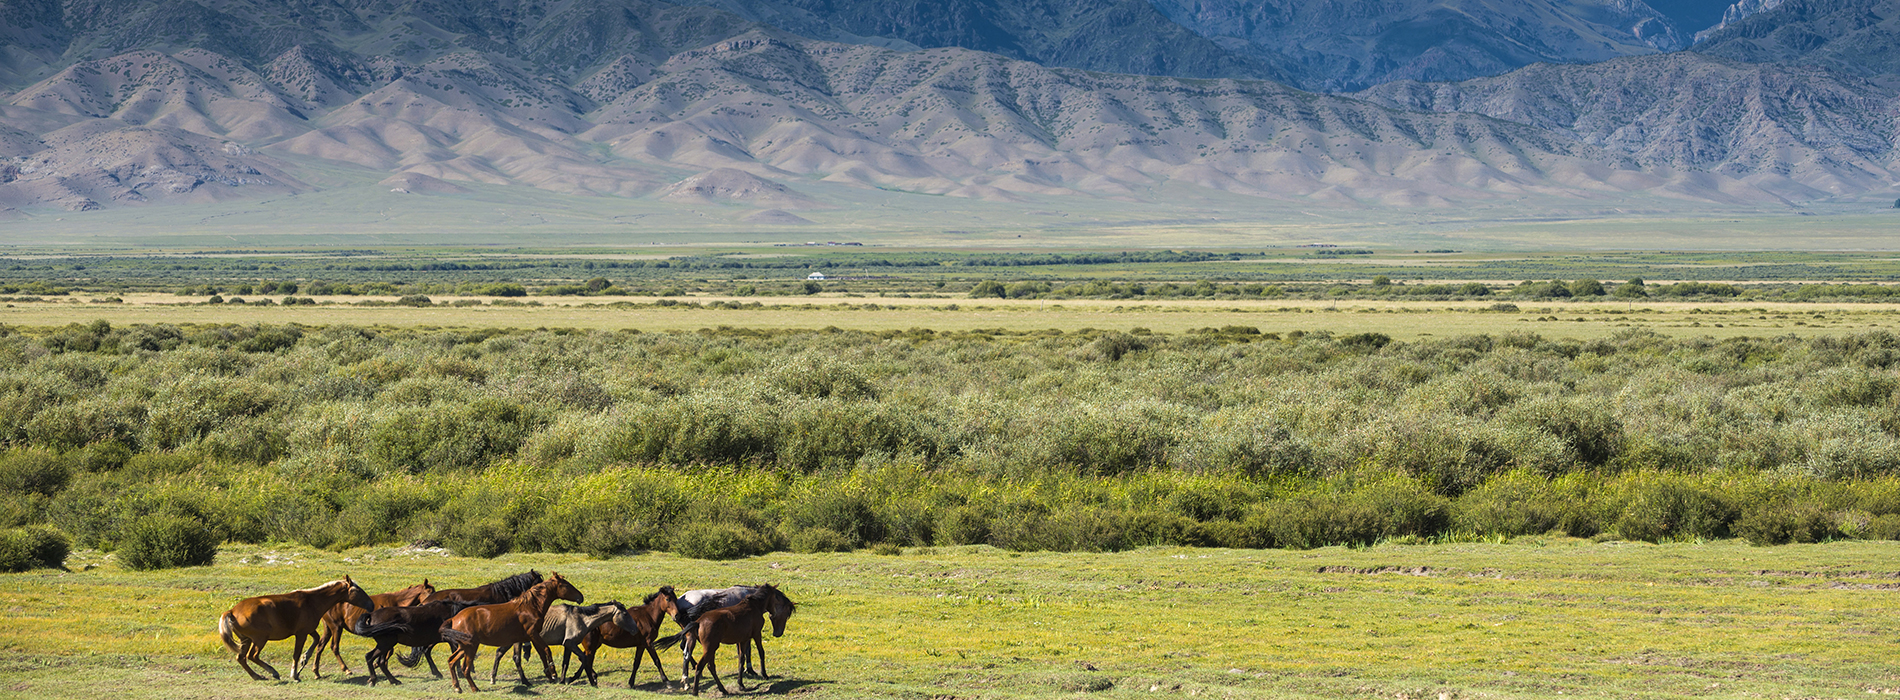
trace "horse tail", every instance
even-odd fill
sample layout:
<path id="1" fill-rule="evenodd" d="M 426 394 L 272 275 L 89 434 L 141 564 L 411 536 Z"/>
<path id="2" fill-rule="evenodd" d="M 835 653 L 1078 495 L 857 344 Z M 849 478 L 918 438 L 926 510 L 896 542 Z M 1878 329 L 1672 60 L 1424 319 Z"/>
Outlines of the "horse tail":
<path id="1" fill-rule="evenodd" d="M 410 626 L 402 621 L 394 620 L 380 624 L 370 625 L 369 620 L 372 614 L 364 613 L 358 617 L 350 627 L 350 632 L 363 637 L 373 637 L 392 632 L 400 634 L 410 631 Z"/>
<path id="2" fill-rule="evenodd" d="M 669 648 L 679 643 L 686 633 L 682 631 L 672 635 L 653 641 L 653 648 L 657 650 Z"/>
<path id="3" fill-rule="evenodd" d="M 396 657 L 398 662 L 408 668 L 413 668 L 419 663 L 424 655 L 433 645 L 428 646 L 419 646 L 411 647 L 409 652 L 405 655 Z"/>
<path id="4" fill-rule="evenodd" d="M 470 642 L 474 639 L 472 635 L 466 632 L 454 629 L 445 625 L 439 631 L 440 635 L 444 641 L 454 644 L 465 644 Z"/>
<path id="5" fill-rule="evenodd" d="M 235 620 L 232 614 L 228 611 L 220 617 L 217 625 L 220 638 L 223 643 L 232 654 L 240 653 L 240 646 L 235 635 Z"/>

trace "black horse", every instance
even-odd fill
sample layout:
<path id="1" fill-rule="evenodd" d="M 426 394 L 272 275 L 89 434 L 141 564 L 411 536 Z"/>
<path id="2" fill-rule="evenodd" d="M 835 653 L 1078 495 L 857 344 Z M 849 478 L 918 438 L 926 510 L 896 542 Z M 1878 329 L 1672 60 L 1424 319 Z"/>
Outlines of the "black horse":
<path id="1" fill-rule="evenodd" d="M 359 616 L 351 626 L 350 631 L 357 635 L 373 639 L 378 646 L 365 654 L 371 685 L 375 685 L 377 668 L 393 684 L 400 684 L 388 668 L 388 662 L 397 644 L 427 648 L 443 642 L 440 631 L 443 622 L 465 608 L 483 604 L 475 601 L 439 601 L 410 607 L 383 607 Z"/>

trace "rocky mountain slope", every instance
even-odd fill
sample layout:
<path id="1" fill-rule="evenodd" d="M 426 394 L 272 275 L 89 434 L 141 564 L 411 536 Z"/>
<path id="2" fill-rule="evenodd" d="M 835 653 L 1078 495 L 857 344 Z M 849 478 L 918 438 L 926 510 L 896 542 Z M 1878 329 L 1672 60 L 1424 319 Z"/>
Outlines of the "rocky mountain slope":
<path id="1" fill-rule="evenodd" d="M 1695 50 L 1736 61 L 1821 66 L 1858 76 L 1900 75 L 1900 0 L 1783 0 L 1709 33 Z"/>
<path id="2" fill-rule="evenodd" d="M 169 1 L 164 5 L 119 0 L 0 0 L 0 13 L 40 28 L 6 47 L 8 71 L 33 81 L 0 98 L 0 206 L 89 208 L 274 195 L 317 188 L 302 170 L 319 163 L 374 175 L 393 191 L 467 197 L 473 183 L 532 187 L 565 194 L 636 198 L 684 206 L 757 208 L 753 221 L 793 224 L 805 220 L 785 211 L 827 208 L 806 182 L 1008 202 L 1051 196 L 1152 201 L 1200 192 L 1341 207 L 1437 207 L 1528 198 L 1607 203 L 1634 195 L 1731 204 L 1785 203 L 1881 188 L 1895 180 L 1892 91 L 1823 70 L 1751 67 L 1691 54 L 1623 59 L 1593 66 L 1540 66 L 1484 81 L 1433 85 L 1400 83 L 1353 96 L 1315 95 L 1272 82 L 1151 77 L 1063 69 L 955 47 L 908 51 L 804 38 L 718 9 L 634 0 L 428 0 Z"/>
<path id="3" fill-rule="evenodd" d="M 1394 108 L 1482 114 L 1530 126 L 1576 134 L 1585 142 L 1632 158 L 1640 167 L 1703 171 L 1749 182 L 1787 181 L 1811 190 L 1782 193 L 1795 199 L 1810 199 L 1845 194 L 1883 186 L 1898 169 L 1895 146 L 1900 140 L 1900 103 L 1891 89 L 1822 69 L 1738 64 L 1688 52 L 1661 56 L 1620 59 L 1590 66 L 1538 65 L 1493 78 L 1438 84 L 1404 82 L 1382 85 L 1359 95 Z"/>
<path id="4" fill-rule="evenodd" d="M 1447 81 L 1494 75 L 1537 62 L 1578 63 L 1675 50 L 1688 46 L 1688 34 L 1641 0 L 1390 0 L 1375 3 L 1354 0 L 1155 0 L 1155 5 L 1176 22 L 1248 56 L 1278 57 L 1297 66 L 1299 84 L 1314 90 L 1353 90 L 1396 80 Z"/>
<path id="5" fill-rule="evenodd" d="M 1353 90 L 1398 79 L 1441 81 L 1494 75 L 1536 62 L 1578 63 L 1681 49 L 1702 25 L 1689 27 L 1637 0 L 1180 0 L 679 0 L 719 8 L 810 37 L 861 43 L 872 37 L 900 46 L 969 48 L 1050 65 L 1109 72 L 1187 77 L 1271 79 L 1311 90 Z M 1670 6 L 1686 17 L 1721 16 L 1720 5 L 1707 13 L 1709 0 L 1677 0 Z"/>

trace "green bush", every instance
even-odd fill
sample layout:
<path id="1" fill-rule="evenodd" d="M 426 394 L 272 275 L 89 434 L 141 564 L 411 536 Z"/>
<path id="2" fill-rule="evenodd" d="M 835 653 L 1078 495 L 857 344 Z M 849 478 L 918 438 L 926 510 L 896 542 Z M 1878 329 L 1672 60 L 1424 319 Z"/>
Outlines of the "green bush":
<path id="1" fill-rule="evenodd" d="M 790 538 L 790 546 L 793 552 L 804 553 L 848 552 L 852 550 L 852 544 L 848 538 L 834 531 L 825 528 L 815 527 L 799 531 Z"/>
<path id="2" fill-rule="evenodd" d="M 1388 476 L 1354 488 L 1350 479 L 1342 479 L 1322 490 L 1303 494 L 1271 504 L 1267 510 L 1267 525 L 1278 546 L 1301 549 L 1333 545 L 1369 545 L 1383 539 L 1401 536 L 1426 536 L 1442 532 L 1447 521 L 1448 499 L 1434 493 L 1417 480 L 1398 476 Z"/>
<path id="3" fill-rule="evenodd" d="M 1451 505 L 1450 529 L 1455 532 L 1482 535 L 1520 536 L 1562 531 L 1569 535 L 1582 537 L 1595 535 L 1599 527 L 1587 509 L 1588 493 L 1586 482 L 1576 478 L 1551 480 L 1532 472 L 1520 470 L 1496 476 L 1461 496 Z"/>
<path id="4" fill-rule="evenodd" d="M 975 507 L 965 506 L 947 510 L 939 517 L 934 530 L 936 544 L 945 546 L 956 545 L 987 544 L 990 542 L 990 517 L 984 510 Z"/>
<path id="5" fill-rule="evenodd" d="M 1698 538 L 1725 537 L 1736 514 L 1728 495 L 1689 476 L 1665 473 L 1638 473 L 1615 485 L 1609 504 L 1614 517 L 1614 529 L 1623 539 L 1654 542 Z"/>
<path id="6" fill-rule="evenodd" d="M 820 487 L 794 499 L 786 505 L 784 515 L 788 524 L 799 531 L 821 529 L 843 537 L 851 549 L 886 540 L 886 530 L 879 518 L 872 502 L 866 495 L 833 488 Z"/>
<path id="7" fill-rule="evenodd" d="M 772 543 L 756 530 L 739 524 L 698 521 L 688 524 L 678 529 L 671 539 L 669 549 L 675 554 L 690 558 L 710 560 L 728 560 L 760 555 L 772 551 Z"/>
<path id="8" fill-rule="evenodd" d="M 169 513 L 157 513 L 142 517 L 130 524 L 123 533 L 116 554 L 121 565 L 134 570 L 152 570 L 191 566 L 208 566 L 215 558 L 219 542 L 213 529 L 197 519 Z"/>
<path id="9" fill-rule="evenodd" d="M 0 572 L 19 572 L 39 568 L 61 568 L 70 550 L 70 541 L 66 536 L 52 529 L 43 527 L 31 527 L 0 532 Z"/>
<path id="10" fill-rule="evenodd" d="M 50 450 L 35 448 L 9 450 L 0 454 L 0 491 L 12 493 L 28 493 L 50 496 L 65 488 L 71 476 L 71 470 L 66 458 Z"/>
<path id="11" fill-rule="evenodd" d="M 1733 525 L 1734 534 L 1743 538 L 1753 545 L 1762 546 L 1791 543 L 1812 543 L 1836 535 L 1837 531 L 1828 514 L 1817 503 L 1788 501 L 1784 500 L 1761 505 L 1741 515 Z"/>

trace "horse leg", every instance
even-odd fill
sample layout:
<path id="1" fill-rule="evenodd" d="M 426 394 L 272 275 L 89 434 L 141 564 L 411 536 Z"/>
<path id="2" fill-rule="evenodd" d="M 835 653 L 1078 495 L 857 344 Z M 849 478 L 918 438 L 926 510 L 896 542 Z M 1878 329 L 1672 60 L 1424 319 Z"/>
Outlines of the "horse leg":
<path id="1" fill-rule="evenodd" d="M 698 665 L 694 667 L 693 676 L 693 680 L 691 686 L 691 693 L 696 696 L 699 694 L 701 682 L 705 669 L 705 665 Z M 717 681 L 717 676 L 715 671 L 715 681 Z M 683 663 L 683 675 L 685 666 Z M 684 674 L 682 678 L 684 683 Z"/>
<path id="2" fill-rule="evenodd" d="M 271 665 L 264 661 L 261 657 L 261 651 L 268 642 L 259 642 L 250 646 L 248 656 L 249 660 L 261 666 L 271 674 L 274 680 L 281 680 L 281 674 Z"/>
<path id="3" fill-rule="evenodd" d="M 449 659 L 449 668 L 450 676 L 455 688 L 458 693 L 462 692 L 460 683 L 459 664 L 461 652 L 460 645 L 455 645 L 452 649 L 451 655 Z"/>
<path id="4" fill-rule="evenodd" d="M 393 674 L 390 669 L 388 664 L 391 657 L 394 653 L 394 648 L 395 644 L 392 640 L 388 647 L 384 649 L 379 653 L 378 660 L 378 666 L 381 668 L 384 675 L 393 686 L 401 683 Z"/>
<path id="5" fill-rule="evenodd" d="M 434 644 L 425 647 L 423 655 L 424 659 L 427 663 L 433 676 L 439 679 L 443 677 L 441 673 L 433 659 L 433 650 Z"/>
<path id="6" fill-rule="evenodd" d="M 480 692 L 473 679 L 475 668 L 474 664 L 479 655 L 479 643 L 469 641 L 462 655 L 460 669 L 463 676 L 468 682 L 471 692 Z M 456 669 L 456 665 L 452 663 L 451 668 L 452 672 Z"/>
<path id="7" fill-rule="evenodd" d="M 735 653 L 740 663 L 741 671 L 735 677 L 740 692 L 748 691 L 744 684 L 746 674 L 743 669 L 750 665 L 750 644 L 748 640 L 742 640 L 737 646 Z"/>
<path id="8" fill-rule="evenodd" d="M 767 679 L 771 678 L 770 674 L 766 672 L 765 651 L 761 635 L 753 638 L 758 651 L 758 677 L 762 679 Z"/>
<path id="9" fill-rule="evenodd" d="M 703 670 L 710 668 L 712 678 L 722 695 L 729 695 L 730 691 L 723 686 L 716 664 L 716 654 L 717 644 L 712 642 L 708 641 L 698 663 L 699 668 Z"/>
<path id="10" fill-rule="evenodd" d="M 236 659 L 242 668 L 255 680 L 266 680 L 266 678 L 252 669 L 249 663 L 249 659 L 252 643 L 248 638 L 243 638 L 240 648 L 236 655 Z"/>
<path id="11" fill-rule="evenodd" d="M 551 657 L 551 648 L 538 638 L 530 641 L 537 656 L 543 666 L 543 674 L 549 683 L 558 683 Z M 518 653 L 525 655 L 525 650 L 518 649 Z"/>
<path id="12" fill-rule="evenodd" d="M 627 685 L 630 690 L 635 687 L 638 672 L 645 658 L 646 652 L 651 647 L 644 647 L 637 645 L 633 647 L 635 652 L 635 663 L 630 673 Z"/>
<path id="13" fill-rule="evenodd" d="M 657 672 L 661 677 L 663 686 L 670 681 L 665 678 L 663 665 L 657 651 L 651 645 L 647 645 L 644 650 L 651 656 Z M 637 655 L 640 649 L 636 649 Z M 682 677 L 682 684 L 684 681 L 684 677 Z M 636 665 L 636 672 L 639 667 Z"/>
<path id="14" fill-rule="evenodd" d="M 506 646 L 498 647 L 491 669 L 491 683 L 496 683 L 498 676 L 499 663 L 504 654 L 509 651 L 510 646 Z M 519 653 L 517 649 L 516 653 L 518 659 Z"/>
<path id="15" fill-rule="evenodd" d="M 522 663 L 523 651 L 520 645 L 516 645 L 515 649 L 514 662 L 517 668 L 518 675 L 521 685 L 526 686 L 532 685 L 526 676 Z"/>

